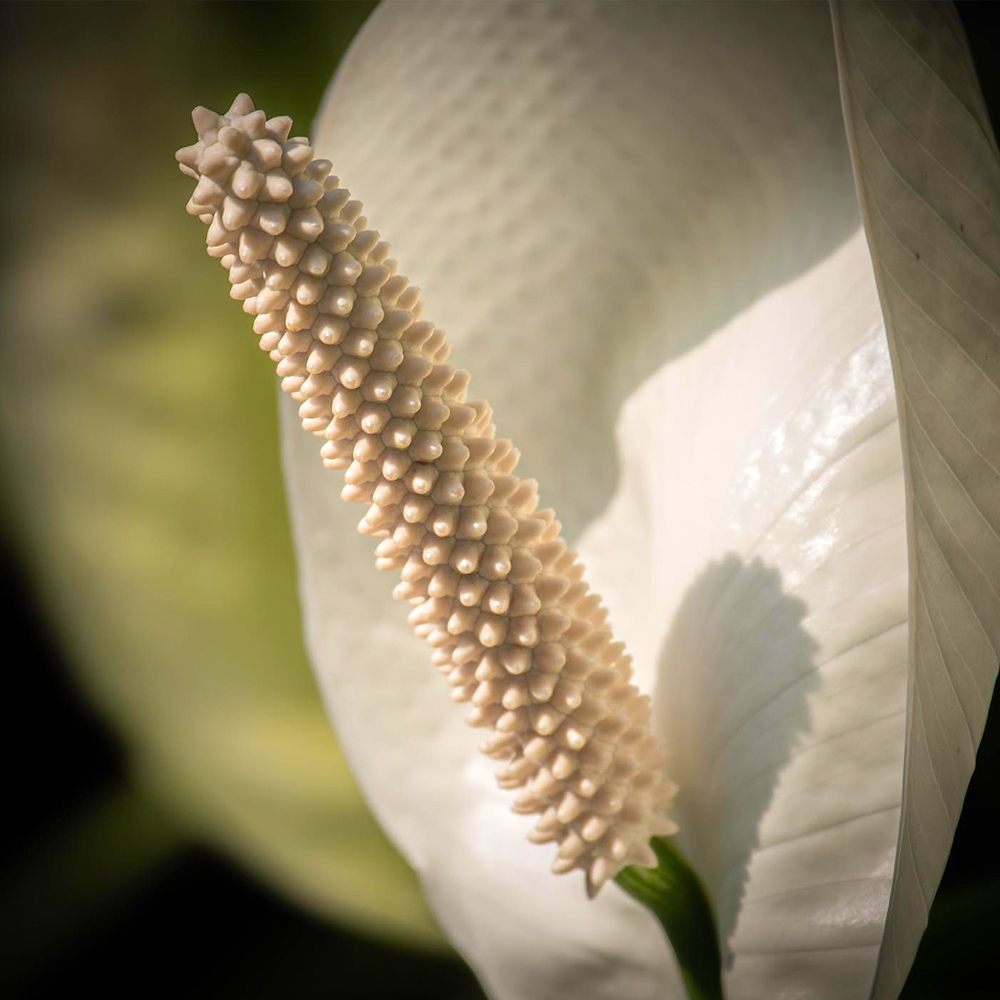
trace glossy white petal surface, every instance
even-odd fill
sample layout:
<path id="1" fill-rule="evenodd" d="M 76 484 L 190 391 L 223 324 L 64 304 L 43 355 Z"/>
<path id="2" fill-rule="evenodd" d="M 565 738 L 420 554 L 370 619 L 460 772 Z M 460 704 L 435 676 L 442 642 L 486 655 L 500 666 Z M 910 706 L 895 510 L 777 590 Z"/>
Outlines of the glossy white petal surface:
<path id="1" fill-rule="evenodd" d="M 731 997 L 837 996 L 864 997 L 871 982 L 895 845 L 902 759 L 906 586 L 900 454 L 889 365 L 843 137 L 828 14 L 820 4 L 448 5 L 409 4 L 380 6 L 344 62 L 313 137 L 425 292 L 427 315 L 449 330 L 457 363 L 472 370 L 475 393 L 493 403 L 500 432 L 512 438 L 571 534 L 581 532 L 590 571 L 633 653 L 683 780 L 684 843 L 707 883 L 723 923 Z M 527 821 L 511 815 L 442 683 L 371 564 L 371 550 L 291 409 L 286 413 L 285 444 L 311 650 L 337 731 L 376 814 L 419 872 L 444 928 L 496 997 L 516 999 L 680 996 L 666 945 L 653 919 L 612 888 L 588 905 L 581 888 L 549 876 L 545 850 L 524 843 Z"/>
<path id="2" fill-rule="evenodd" d="M 726 996 L 738 1000 L 766 997 L 865 997 L 870 985 L 888 899 L 899 817 L 904 726 L 907 589 L 903 483 L 895 401 L 882 321 L 862 233 L 803 278 L 769 295 L 684 357 L 661 370 L 626 404 L 619 432 L 622 484 L 607 516 L 590 530 L 579 547 L 625 641 L 652 672 L 660 724 L 677 780 L 681 845 L 705 879 L 718 915 L 727 954 Z"/>

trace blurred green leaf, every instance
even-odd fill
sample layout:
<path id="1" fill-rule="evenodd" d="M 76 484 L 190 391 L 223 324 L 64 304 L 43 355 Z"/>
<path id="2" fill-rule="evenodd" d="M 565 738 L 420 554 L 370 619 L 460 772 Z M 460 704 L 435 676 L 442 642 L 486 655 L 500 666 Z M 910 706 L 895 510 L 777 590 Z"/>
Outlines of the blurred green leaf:
<path id="1" fill-rule="evenodd" d="M 372 4 L 324 5 L 151 5 L 67 8 L 58 26 L 29 10 L 19 24 L 22 54 L 6 66 L 5 108 L 22 138 L 17 156 L 4 164 L 8 190 L 18 192 L 11 208 L 22 234 L 5 278 L 2 462 L 16 534 L 80 681 L 124 740 L 135 776 L 197 836 L 229 852 L 309 908 L 371 932 L 425 945 L 441 944 L 414 877 L 371 819 L 332 735 L 302 649 L 293 562 L 279 470 L 272 379 L 265 360 L 233 346 L 246 330 L 226 294 L 225 274 L 204 267 L 200 227 L 183 215 L 188 186 L 173 162 L 173 148 L 189 140 L 191 105 L 228 99 L 244 85 L 299 114 L 303 132 L 340 54 Z M 274 46 L 274 23 L 306 15 L 315 27 L 284 48 Z"/>

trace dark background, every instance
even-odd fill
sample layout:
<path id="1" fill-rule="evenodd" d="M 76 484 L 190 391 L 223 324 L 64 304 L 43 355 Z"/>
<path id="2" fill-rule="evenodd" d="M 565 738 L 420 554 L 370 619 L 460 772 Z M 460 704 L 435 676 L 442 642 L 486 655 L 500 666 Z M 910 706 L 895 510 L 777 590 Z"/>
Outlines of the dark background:
<path id="1" fill-rule="evenodd" d="M 482 996 L 472 976 L 457 959 L 404 950 L 354 935 L 304 914 L 261 886 L 219 854 L 194 846 L 176 847 L 170 819 L 150 800 L 128 810 L 130 824 L 139 816 L 153 845 L 163 829 L 163 848 L 110 892 L 99 862 L 76 863 L 75 858 L 101 856 L 88 850 L 87 806 L 128 781 L 124 752 L 112 734 L 80 698 L 66 666 L 72 651 L 60 646 L 18 538 L 7 530 L 0 552 L 7 658 L 0 759 L 4 762 L 0 916 L 0 993 L 12 997 L 48 997 L 72 989 L 98 989 L 111 995 L 239 996 L 257 998 L 367 994 L 474 998 Z M 994 802 L 1000 776 L 1000 724 L 995 710 L 990 717 L 950 859 L 904 999 L 978 996 L 968 983 L 989 981 L 995 964 L 996 930 L 1000 916 L 1000 855 L 995 847 Z M 146 39 L 149 13 L 144 4 L 17 3 L 1 8 L 4 126 L 3 161 L 32 155 L 31 141 L 12 133 L 7 113 L 18 85 L 17 66 L 38 60 L 52 73 L 71 75 L 98 61 L 135 73 L 134 114 L 142 116 L 142 39 Z M 196 16 L 205 29 L 233 42 L 231 49 L 264 55 L 293 4 L 228 4 Z M 996 129 L 1000 100 L 1000 50 L 988 3 L 959 3 L 959 10 L 968 32 Z M 365 15 L 367 4 L 305 5 L 319 35 L 337 17 L 348 36 Z M 234 56 L 224 54 L 235 80 L 242 78 Z"/>

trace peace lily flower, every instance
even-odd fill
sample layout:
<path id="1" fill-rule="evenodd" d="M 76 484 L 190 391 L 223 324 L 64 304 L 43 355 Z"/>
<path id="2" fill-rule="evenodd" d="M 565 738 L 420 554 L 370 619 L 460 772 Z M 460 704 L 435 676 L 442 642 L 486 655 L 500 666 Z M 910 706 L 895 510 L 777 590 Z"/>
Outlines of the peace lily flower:
<path id="1" fill-rule="evenodd" d="M 1000 511 L 996 507 L 1000 371 L 992 317 L 998 315 L 997 154 L 959 28 L 949 12 L 909 5 L 836 7 L 833 27 L 822 5 L 404 5 L 383 5 L 363 29 L 333 85 L 314 138 L 420 278 L 427 315 L 440 323 L 560 516 L 633 659 L 677 783 L 678 844 L 702 878 L 720 925 L 727 997 L 895 997 L 913 957 L 945 859 L 990 701 L 999 650 Z M 588 904 L 574 884 L 548 876 L 544 852 L 526 841 L 529 824 L 514 814 L 389 597 L 309 435 L 320 415 L 298 401 L 284 409 L 284 443 L 310 648 L 331 716 L 376 815 L 417 871 L 441 924 L 495 997 L 681 997 L 684 990 L 653 917 L 622 893 L 608 889 Z M 256 215 L 257 179 L 247 176 L 245 198 L 214 224 L 213 247 L 249 226 L 267 234 L 272 210 Z M 248 143 L 198 119 L 205 147 L 183 161 L 198 175 L 217 137 L 235 156 Z M 265 258 L 278 241 L 224 249 L 236 268 Z M 336 393 L 302 388 L 312 373 L 287 370 L 304 400 Z M 292 143 L 278 160 L 293 176 L 306 166 Z M 211 218 L 211 192 L 200 184 L 194 207 Z M 262 324 L 274 352 L 290 328 Z M 261 202 L 306 199 L 306 192 L 273 190 Z"/>

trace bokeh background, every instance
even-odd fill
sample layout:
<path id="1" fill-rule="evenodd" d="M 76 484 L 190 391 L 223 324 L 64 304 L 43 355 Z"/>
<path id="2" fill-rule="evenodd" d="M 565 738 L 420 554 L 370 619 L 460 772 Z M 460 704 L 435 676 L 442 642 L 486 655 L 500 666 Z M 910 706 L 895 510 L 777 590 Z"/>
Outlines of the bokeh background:
<path id="1" fill-rule="evenodd" d="M 273 378 L 258 352 L 231 349 L 248 325 L 228 296 L 224 272 L 204 257 L 202 228 L 182 211 L 191 184 L 176 171 L 172 150 L 191 141 L 190 108 L 199 102 L 223 111 L 241 88 L 272 113 L 290 113 L 304 135 L 336 63 L 373 3 L 8 3 L 0 7 L 2 282 L 0 289 L 0 527 L 4 591 L 3 848 L 0 863 L 0 993 L 10 997 L 51 996 L 72 986 L 116 994 L 303 998 L 367 993 L 471 1000 L 482 996 L 470 972 L 441 940 L 409 870 L 373 824 L 326 723 L 300 642 L 292 555 L 278 465 Z M 980 995 L 966 985 L 991 972 L 1000 907 L 1000 871 L 992 815 L 1000 769 L 1000 723 L 992 713 L 952 856 L 905 999 Z M 1000 53 L 985 3 L 960 3 L 996 126 Z"/>

